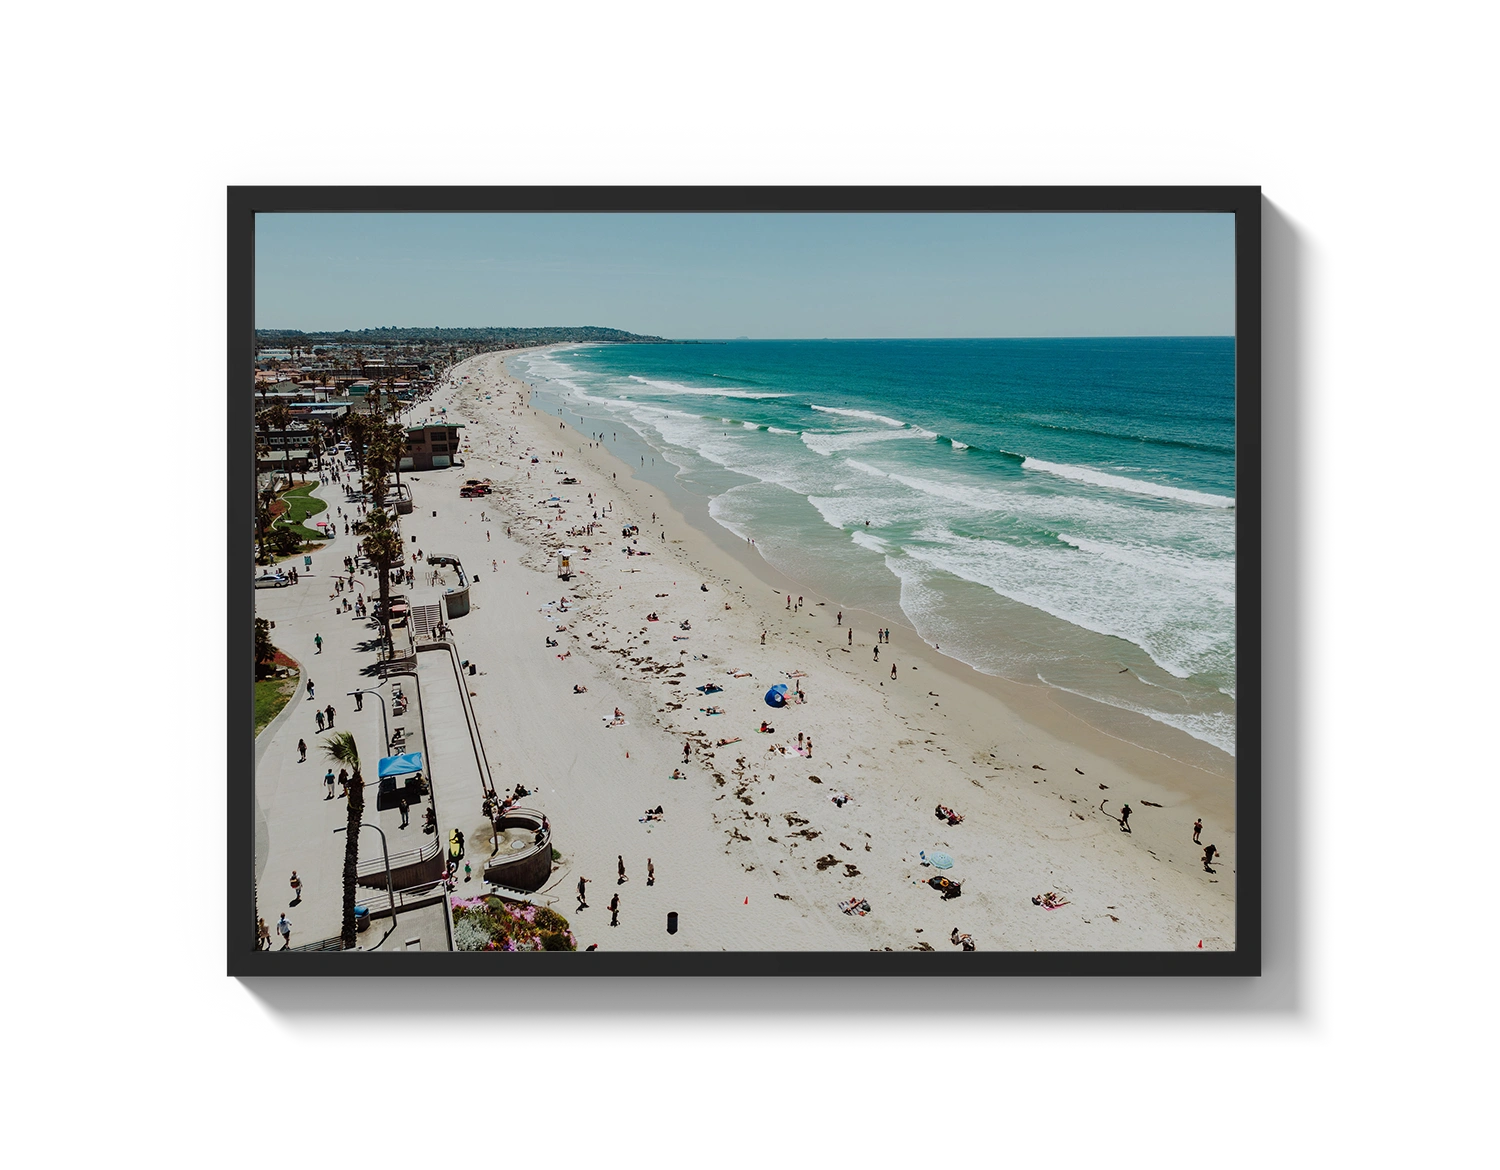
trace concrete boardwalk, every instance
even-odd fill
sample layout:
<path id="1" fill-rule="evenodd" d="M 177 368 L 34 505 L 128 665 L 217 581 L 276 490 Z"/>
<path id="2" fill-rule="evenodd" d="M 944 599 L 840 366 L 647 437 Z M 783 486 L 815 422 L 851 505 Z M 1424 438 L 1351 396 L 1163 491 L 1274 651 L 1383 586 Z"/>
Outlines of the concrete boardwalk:
<path id="1" fill-rule="evenodd" d="M 256 745 L 255 791 L 257 807 L 255 862 L 260 912 L 273 932 L 273 948 L 281 945 L 274 933 L 278 917 L 284 911 L 292 924 L 292 946 L 337 936 L 341 926 L 344 835 L 334 831 L 346 825 L 347 809 L 343 799 L 327 800 L 323 778 L 330 765 L 321 749 L 329 734 L 318 730 L 314 711 L 335 706 L 334 730 L 353 731 L 367 780 L 365 822 L 378 824 L 386 831 L 393 853 L 417 845 L 400 840 L 420 831 L 420 809 L 412 812 L 413 829 L 401 833 L 399 811 L 375 813 L 376 761 L 386 753 L 379 701 L 367 695 L 361 712 L 347 692 L 379 682 L 370 672 L 377 660 L 378 630 L 367 620 L 342 612 L 342 599 L 374 592 L 369 577 L 357 578 L 354 592 L 334 596 L 334 578 L 340 574 L 344 555 L 354 555 L 359 538 L 345 534 L 335 508 L 343 506 L 343 490 L 338 484 L 326 483 L 312 492 L 329 503 L 329 511 L 340 523 L 338 536 L 312 555 L 312 569 L 304 569 L 300 557 L 284 564 L 297 566 L 301 581 L 293 586 L 255 591 L 256 615 L 276 622 L 271 639 L 282 651 L 302 663 L 303 674 L 288 710 L 261 733 Z M 380 855 L 377 835 L 365 829 L 360 844 L 361 859 Z M 303 884 L 301 902 L 293 906 L 289 880 L 294 868 Z M 298 739 L 308 743 L 307 761 L 299 762 Z M 324 642 L 320 654 L 314 640 L 320 633 Z M 310 699 L 305 684 L 311 679 L 315 693 Z"/>

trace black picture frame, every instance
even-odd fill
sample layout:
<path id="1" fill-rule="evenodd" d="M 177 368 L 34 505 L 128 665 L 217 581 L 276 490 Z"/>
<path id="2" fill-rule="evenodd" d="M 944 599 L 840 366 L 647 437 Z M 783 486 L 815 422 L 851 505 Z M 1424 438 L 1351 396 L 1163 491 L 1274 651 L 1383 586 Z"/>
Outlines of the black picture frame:
<path id="1" fill-rule="evenodd" d="M 170 271 L 161 295 L 171 396 L 187 378 L 210 380 L 195 432 L 206 458 L 223 460 L 222 564 L 183 569 L 164 540 L 163 580 L 179 583 L 163 596 L 163 678 L 223 679 L 222 758 L 223 779 L 179 773 L 161 785 L 172 828 L 162 836 L 162 860 L 172 873 L 169 927 L 186 965 L 186 986 L 217 1019 L 314 1052 L 444 1051 L 442 1035 L 367 1035 L 326 1014 L 288 1011 L 287 980 L 317 995 L 359 996 L 366 980 L 396 977 L 431 993 L 465 978 L 599 978 L 624 981 L 632 1014 L 658 1004 L 668 1017 L 681 1010 L 684 979 L 705 996 L 743 990 L 760 1004 L 789 1005 L 835 981 L 856 1006 L 933 992 L 906 982 L 940 977 L 943 1002 L 974 1014 L 995 997 L 1039 992 L 989 981 L 1091 978 L 1164 998 L 1198 1018 L 1231 995 L 1237 1022 L 1219 1029 L 1219 1052 L 1301 1052 L 1332 1047 L 1334 976 L 1331 945 L 1316 946 L 1296 915 L 1265 915 L 1278 870 L 1265 864 L 1265 546 L 1265 387 L 1334 386 L 1334 252 L 1299 172 L 1278 148 L 1252 146 L 1234 130 L 1191 130 L 1179 123 L 967 123 L 964 130 L 996 146 L 971 160 L 946 160 L 918 148 L 954 127 L 924 123 L 760 124 L 622 123 L 333 123 L 272 128 L 209 148 L 187 171 L 169 232 Z M 249 712 L 249 661 L 252 597 L 243 539 L 251 475 L 253 230 L 256 212 L 319 210 L 1050 210 L 1213 210 L 1236 214 L 1239 688 L 1238 933 L 1232 954 L 980 953 L 938 974 L 921 954 L 605 954 L 527 957 L 545 965 L 473 965 L 474 956 L 303 954 L 287 965 L 260 963 L 232 922 L 254 921 L 248 810 L 252 797 L 248 725 L 233 712 Z M 588 143 L 589 162 L 528 162 L 525 183 L 507 183 L 503 162 L 476 162 L 467 171 L 497 168 L 490 184 L 388 184 L 359 166 L 416 144 L 436 158 L 491 142 L 559 139 Z M 1117 1037 L 1094 1020 L 1047 1023 L 1047 1031 L 999 1042 L 1009 1050 L 1180 1050 L 1172 1041 Z M 728 1041 L 696 1034 L 618 1041 L 641 1050 L 774 1053 L 774 1040 L 751 1034 Z M 881 1033 L 877 1051 L 930 1050 L 933 1040 Z M 891 182 L 888 158 L 924 158 L 922 177 Z M 1268 1025 L 1272 1005 L 1294 988 L 1298 1007 Z M 171 663 L 184 630 L 192 630 L 192 663 Z M 182 447 L 163 441 L 163 482 Z M 163 745 L 171 743 L 180 717 L 163 714 Z M 266 181 L 269 158 L 293 181 Z M 518 985 L 520 995 L 546 995 L 548 984 Z M 745 181 L 743 157 L 756 158 L 756 178 Z M 570 984 L 566 996 L 591 995 L 588 984 Z M 1184 1031 L 1181 1051 L 1200 1044 Z M 594 1035 L 595 1051 L 617 1049 Z"/>

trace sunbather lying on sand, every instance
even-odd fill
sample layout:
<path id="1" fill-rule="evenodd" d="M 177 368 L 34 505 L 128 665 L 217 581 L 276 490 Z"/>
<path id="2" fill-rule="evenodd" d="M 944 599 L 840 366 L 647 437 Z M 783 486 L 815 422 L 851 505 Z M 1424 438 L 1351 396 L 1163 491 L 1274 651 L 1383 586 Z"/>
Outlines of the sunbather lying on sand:
<path id="1" fill-rule="evenodd" d="M 731 737 L 729 738 L 723 738 L 717 741 L 716 746 L 723 747 L 740 741 L 741 737 Z"/>
<path id="2" fill-rule="evenodd" d="M 1055 909 L 1070 903 L 1055 893 L 1050 891 L 1044 894 L 1032 897 L 1033 904 L 1042 906 L 1049 910 Z"/>
<path id="3" fill-rule="evenodd" d="M 950 825 L 956 825 L 963 821 L 964 817 L 945 805 L 939 804 L 936 807 L 935 814 L 940 820 L 944 820 Z"/>
<path id="4" fill-rule="evenodd" d="M 575 684 L 573 688 L 573 693 L 578 694 L 582 694 L 587 693 L 587 687 L 577 684 Z"/>
<path id="5" fill-rule="evenodd" d="M 852 897 L 845 902 L 840 903 L 839 907 L 843 913 L 853 915 L 864 916 L 870 912 L 870 905 L 866 900 L 856 897 Z"/>
<path id="6" fill-rule="evenodd" d="M 848 793 L 842 792 L 835 792 L 830 795 L 830 799 L 836 806 L 841 808 L 853 798 Z"/>
<path id="7" fill-rule="evenodd" d="M 721 715 L 726 713 L 722 708 L 715 706 L 711 706 L 713 707 L 698 709 L 703 713 L 707 715 Z"/>
<path id="8" fill-rule="evenodd" d="M 963 950 L 967 952 L 971 952 L 977 949 L 971 934 L 967 933 L 960 933 L 955 925 L 950 936 L 950 942 L 954 945 L 961 945 Z"/>

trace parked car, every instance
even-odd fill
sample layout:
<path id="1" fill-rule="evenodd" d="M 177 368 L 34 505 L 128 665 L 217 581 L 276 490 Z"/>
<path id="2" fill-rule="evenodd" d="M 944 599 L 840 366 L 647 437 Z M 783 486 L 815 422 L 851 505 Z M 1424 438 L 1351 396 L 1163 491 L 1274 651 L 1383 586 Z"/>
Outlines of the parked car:
<path id="1" fill-rule="evenodd" d="M 263 573 L 256 576 L 254 580 L 255 589 L 287 587 L 291 584 L 290 578 L 278 572 L 276 573 Z"/>

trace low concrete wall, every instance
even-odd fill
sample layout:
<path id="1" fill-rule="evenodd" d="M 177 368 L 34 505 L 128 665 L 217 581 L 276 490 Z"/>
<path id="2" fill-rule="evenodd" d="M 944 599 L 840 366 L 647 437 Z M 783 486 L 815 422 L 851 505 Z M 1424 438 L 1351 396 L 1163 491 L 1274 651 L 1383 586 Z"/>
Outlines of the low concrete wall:
<path id="1" fill-rule="evenodd" d="M 469 587 L 464 587 L 450 590 L 444 594 L 444 602 L 446 615 L 449 620 L 468 614 L 470 607 L 470 596 Z"/>

